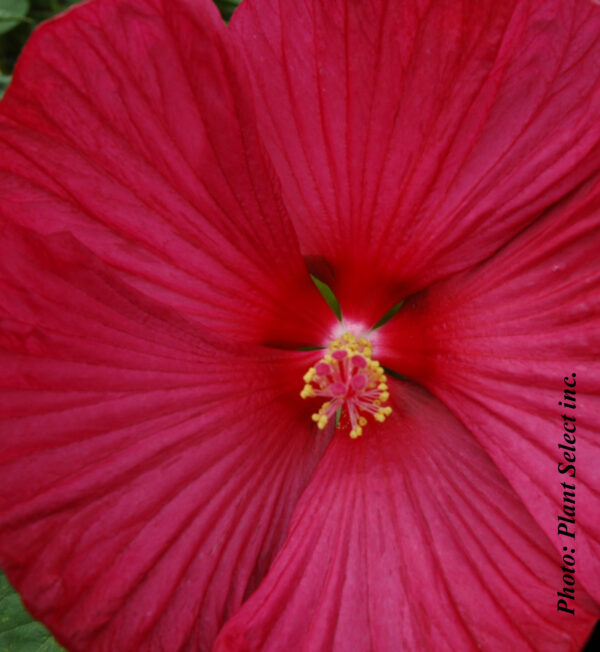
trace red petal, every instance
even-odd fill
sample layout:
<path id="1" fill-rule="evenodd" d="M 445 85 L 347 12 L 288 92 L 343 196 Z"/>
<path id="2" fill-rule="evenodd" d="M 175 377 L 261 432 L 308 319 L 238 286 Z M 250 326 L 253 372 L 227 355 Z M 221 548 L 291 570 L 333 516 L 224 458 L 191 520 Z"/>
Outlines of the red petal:
<path id="1" fill-rule="evenodd" d="M 71 237 L 49 236 L 46 247 L 37 236 L 6 228 L 0 233 L 5 249 L 0 268 L 0 563 L 35 617 L 40 618 L 70 650 L 209 649 L 221 625 L 259 581 L 283 541 L 294 506 L 326 444 L 326 436 L 312 427 L 297 392 L 312 354 L 248 348 L 244 352 L 218 350 L 198 334 L 198 328 L 121 283 L 109 269 L 89 256 Z"/>
<path id="2" fill-rule="evenodd" d="M 375 322 L 400 299 L 439 278 L 483 260 L 600 165 L 600 67 L 600 8 L 588 0 L 440 2 L 345 2 L 289 2 L 245 0 L 231 23 L 242 40 L 251 70 L 263 135 L 283 185 L 284 199 L 300 235 L 303 252 L 312 259 L 319 274 L 333 284 L 346 316 Z"/>
<path id="3" fill-rule="evenodd" d="M 555 593 L 561 581 L 560 559 L 481 447 L 440 403 L 421 390 L 407 389 L 394 381 L 395 411 L 389 421 L 355 441 L 339 435 L 327 452 L 297 508 L 288 539 L 261 586 L 222 631 L 215 650 L 390 650 L 576 650 L 583 644 L 593 625 L 593 602 L 579 590 L 575 616 L 556 617 Z"/>
<path id="4" fill-rule="evenodd" d="M 381 329 L 379 345 L 388 348 L 381 361 L 419 380 L 444 401 L 483 445 L 558 550 L 573 543 L 568 535 L 557 535 L 558 516 L 563 516 L 563 483 L 573 479 L 558 472 L 558 463 L 564 462 L 565 442 L 563 413 L 576 416 L 576 541 L 578 582 L 600 602 L 600 429 L 600 370 L 597 363 L 600 344 L 600 176 L 593 187 L 587 183 L 573 198 L 560 204 L 488 262 L 469 273 L 439 284 Z M 565 389 L 564 376 L 571 383 L 571 373 L 576 373 L 576 409 L 572 411 L 561 406 Z"/>
<path id="5" fill-rule="evenodd" d="M 212 2 L 118 0 L 87 3 L 37 31 L 22 56 L 13 82 L 0 108 L 2 215 L 44 233 L 69 230 L 103 259 L 120 270 L 138 289 L 188 314 L 227 337 L 293 344 L 318 344 L 326 335 L 326 325 L 336 321 L 308 277 L 289 218 L 278 197 L 280 192 L 257 135 L 252 104 L 234 67 L 222 20 Z"/>

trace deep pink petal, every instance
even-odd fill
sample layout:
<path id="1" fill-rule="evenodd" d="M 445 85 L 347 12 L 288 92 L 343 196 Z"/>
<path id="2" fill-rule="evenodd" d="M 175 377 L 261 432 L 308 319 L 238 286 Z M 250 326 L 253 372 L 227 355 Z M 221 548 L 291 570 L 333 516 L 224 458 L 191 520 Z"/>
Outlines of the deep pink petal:
<path id="1" fill-rule="evenodd" d="M 251 69 L 262 132 L 283 184 L 284 199 L 300 235 L 303 253 L 311 259 L 317 273 L 333 284 L 347 316 L 376 321 L 399 300 L 439 278 L 483 260 L 589 175 L 600 163 L 600 39 L 600 7 L 588 0 L 538 0 L 441 2 L 429 0 L 354 2 L 338 1 L 246 0 L 231 21 L 243 44 L 246 59 Z"/>
<path id="2" fill-rule="evenodd" d="M 117 0 L 87 3 L 39 29 L 23 53 L 10 88 L 0 107 L 0 183 L 2 187 L 1 215 L 44 233 L 68 230 L 144 292 L 188 314 L 224 336 L 245 340 L 274 341 L 291 344 L 316 344 L 322 340 L 326 322 L 335 320 L 306 273 L 293 229 L 279 198 L 280 190 L 257 135 L 252 103 L 233 62 L 224 25 L 213 2 Z"/>
<path id="3" fill-rule="evenodd" d="M 559 474 L 558 463 L 565 465 L 564 453 L 576 455 L 576 539 L 578 583 L 600 601 L 600 403 L 600 369 L 597 362 L 600 349 L 600 176 L 566 201 L 562 202 L 492 259 L 470 272 L 441 283 L 413 301 L 381 330 L 379 344 L 389 348 L 382 358 L 397 371 L 421 381 L 444 402 L 482 444 L 558 550 L 572 542 L 567 534 L 558 535 L 558 516 L 563 516 L 563 482 L 571 483 L 570 472 Z M 576 416 L 576 452 L 558 447 L 569 443 L 564 440 L 564 414 Z M 566 388 L 563 378 L 576 373 L 576 410 L 560 406 Z"/>
<path id="4" fill-rule="evenodd" d="M 561 581 L 560 558 L 478 443 L 438 401 L 419 389 L 408 389 L 393 381 L 395 412 L 382 427 L 374 427 L 358 441 L 341 434 L 332 443 L 298 506 L 287 541 L 259 589 L 224 628 L 215 650 L 371 650 L 579 650 L 594 623 L 593 602 L 580 590 L 575 616 L 556 616 L 555 593 Z"/>
<path id="5" fill-rule="evenodd" d="M 327 434 L 314 429 L 297 393 L 311 354 L 252 348 L 230 351 L 218 349 L 201 337 L 196 326 L 121 283 L 111 270 L 85 252 L 71 236 L 49 236 L 45 245 L 37 236 L 5 227 L 0 234 L 5 249 L 0 263 L 0 565 L 23 596 L 26 606 L 71 650 L 110 650 L 209 649 L 220 627 L 258 583 L 284 538 L 292 510 L 326 444 Z"/>

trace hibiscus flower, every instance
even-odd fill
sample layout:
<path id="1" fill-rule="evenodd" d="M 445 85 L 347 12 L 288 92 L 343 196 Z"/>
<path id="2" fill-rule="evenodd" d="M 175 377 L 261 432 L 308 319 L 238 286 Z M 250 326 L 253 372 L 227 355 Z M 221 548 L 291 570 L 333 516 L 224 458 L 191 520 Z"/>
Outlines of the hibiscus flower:
<path id="1" fill-rule="evenodd" d="M 597 619 L 600 598 L 599 373 L 596 357 L 600 343 L 600 8 L 590 1 L 245 0 L 227 28 L 209 0 L 95 0 L 46 25 L 31 38 L 0 108 L 2 254 L 0 258 L 1 369 L 0 564 L 30 610 L 70 650 L 580 650 Z M 567 491 L 560 483 L 577 487 L 573 536 L 556 531 Z M 575 454 L 565 448 L 565 386 L 576 396 Z M 309 274 L 328 284 L 340 303 L 342 322 L 328 307 Z M 557 471 L 565 453 L 575 457 L 576 476 Z"/>

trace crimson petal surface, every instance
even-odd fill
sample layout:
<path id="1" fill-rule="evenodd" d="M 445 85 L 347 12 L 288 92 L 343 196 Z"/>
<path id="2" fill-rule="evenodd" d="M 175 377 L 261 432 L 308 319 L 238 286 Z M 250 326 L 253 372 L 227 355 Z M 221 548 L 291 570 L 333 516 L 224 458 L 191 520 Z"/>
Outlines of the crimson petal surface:
<path id="1" fill-rule="evenodd" d="M 3 190 L 0 215 L 45 234 L 67 229 L 140 290 L 188 314 L 223 337 L 294 345 L 320 344 L 326 323 L 335 320 L 312 284 L 300 255 L 296 236 L 279 197 L 278 183 L 259 141 L 250 93 L 245 91 L 245 73 L 239 71 L 221 18 L 212 1 L 103 0 L 87 3 L 40 27 L 19 59 L 14 79 L 0 106 L 0 180 Z"/>
<path id="2" fill-rule="evenodd" d="M 351 2 L 343 1 L 246 0 L 231 20 L 251 70 L 262 133 L 283 184 L 283 196 L 301 239 L 301 247 L 317 274 L 334 286 L 345 315 L 374 323 L 398 301 L 435 280 L 485 259 L 557 200 L 573 189 L 600 165 L 600 39 L 600 7 L 589 0 L 438 1 L 426 0 Z"/>
<path id="3" fill-rule="evenodd" d="M 0 467 L 0 563 L 33 615 L 48 625 L 60 642 L 73 650 L 209 649 L 222 623 L 239 607 L 246 593 L 256 586 L 283 540 L 292 510 L 326 444 L 327 434 L 310 427 L 310 416 L 297 409 L 298 380 L 308 363 L 307 353 L 277 351 L 261 348 L 226 349 L 207 340 L 193 324 L 128 287 L 70 236 L 48 236 L 44 242 L 34 234 L 6 225 L 1 232 L 6 254 L 0 259 Z"/>
<path id="4" fill-rule="evenodd" d="M 394 412 L 387 422 L 354 442 L 344 434 L 335 438 L 299 503 L 287 541 L 260 588 L 222 630 L 215 652 L 239 650 L 416 650 L 579 650 L 589 633 L 599 612 L 591 599 L 582 592 L 578 595 L 576 617 L 557 618 L 553 595 L 561 579 L 558 556 L 499 471 L 477 442 L 443 405 L 424 391 L 392 381 Z"/>
<path id="5" fill-rule="evenodd" d="M 600 176 L 583 185 L 577 193 L 552 208 L 541 219 L 490 260 L 468 272 L 442 282 L 408 302 L 407 308 L 380 330 L 381 348 L 387 347 L 386 359 L 396 370 L 420 381 L 441 399 L 480 442 L 514 488 L 549 539 L 560 550 L 573 542 L 568 535 L 557 535 L 559 515 L 565 517 L 562 482 L 575 485 L 575 541 L 578 583 L 600 602 L 600 492 L 598 472 L 600 465 L 600 374 L 597 361 L 600 348 L 600 271 L 597 260 L 600 249 Z M 564 429 L 563 413 L 576 418 L 575 451 L 569 451 Z M 565 377 L 576 392 L 574 410 L 558 404 L 564 401 Z M 575 456 L 575 477 L 558 471 L 559 462 L 568 465 L 563 453 Z"/>

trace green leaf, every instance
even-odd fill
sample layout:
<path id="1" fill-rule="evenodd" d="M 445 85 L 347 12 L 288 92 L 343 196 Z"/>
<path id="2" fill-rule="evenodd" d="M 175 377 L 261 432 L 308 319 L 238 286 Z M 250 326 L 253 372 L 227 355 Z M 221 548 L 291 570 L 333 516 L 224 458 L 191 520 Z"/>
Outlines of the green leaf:
<path id="1" fill-rule="evenodd" d="M 406 381 L 410 381 L 411 379 L 396 372 L 384 366 L 383 368 L 386 375 L 390 376 L 399 380 Z"/>
<path id="2" fill-rule="evenodd" d="M 11 76 L 7 75 L 0 74 L 0 99 L 1 99 L 3 95 L 11 80 Z"/>
<path id="3" fill-rule="evenodd" d="M 241 0 L 215 0 L 215 3 L 219 9 L 224 19 L 227 21 L 230 19 L 234 11 L 237 7 L 240 4 Z"/>
<path id="4" fill-rule="evenodd" d="M 342 321 L 342 315 L 340 306 L 338 301 L 330 287 L 325 283 L 321 281 L 317 278 L 311 274 L 311 277 L 317 288 L 322 295 L 329 306 L 333 311 L 339 321 Z"/>
<path id="5" fill-rule="evenodd" d="M 64 649 L 59 646 L 42 624 L 32 619 L 25 609 L 17 592 L 12 588 L 4 574 L 0 571 L 0 651 L 5 652 L 60 652 Z"/>
<path id="6" fill-rule="evenodd" d="M 0 0 L 0 34 L 8 32 L 18 25 L 23 22 L 32 22 L 27 16 L 29 9 L 29 0 Z"/>
<path id="7" fill-rule="evenodd" d="M 382 326 L 395 316 L 404 304 L 404 300 L 402 300 L 393 307 L 373 326 L 373 330 L 380 328 Z"/>

